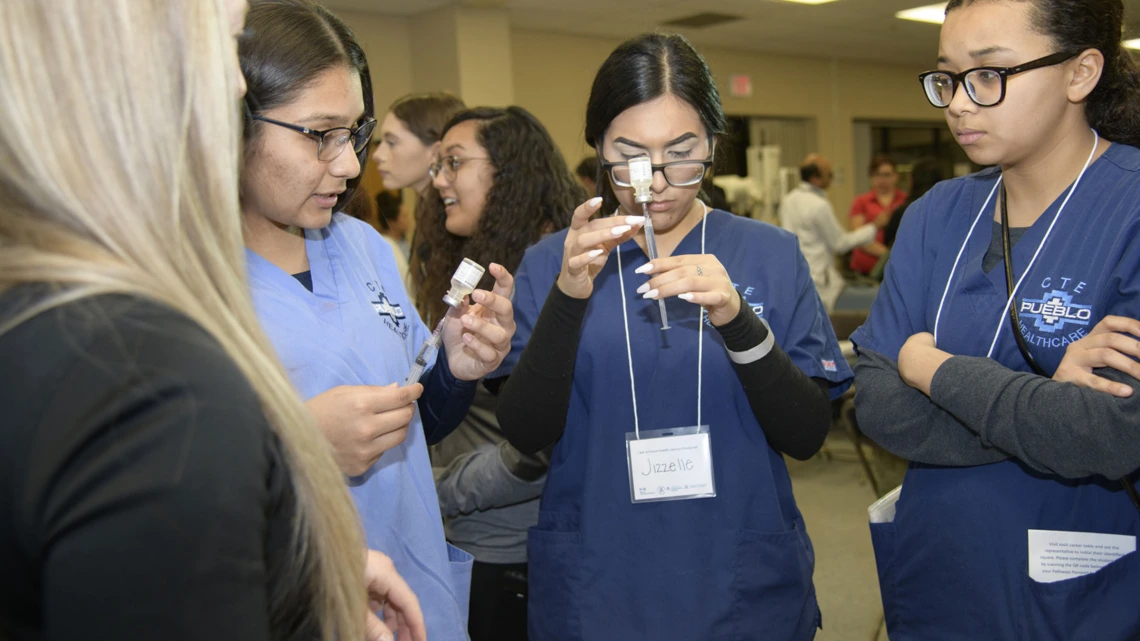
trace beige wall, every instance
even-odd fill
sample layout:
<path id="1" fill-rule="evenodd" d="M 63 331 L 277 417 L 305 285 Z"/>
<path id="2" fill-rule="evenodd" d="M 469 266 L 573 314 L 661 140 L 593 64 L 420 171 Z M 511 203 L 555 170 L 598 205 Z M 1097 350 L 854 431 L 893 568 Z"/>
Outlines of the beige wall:
<path id="1" fill-rule="evenodd" d="M 853 172 L 864 171 L 867 159 L 855 158 L 852 119 L 926 120 L 938 121 L 941 115 L 924 100 L 916 79 L 919 68 L 768 55 L 700 48 L 721 87 L 724 107 L 729 115 L 800 117 L 814 119 L 818 150 L 832 159 L 837 176 L 829 194 L 842 219 L 854 195 Z M 610 51 L 620 43 L 616 40 L 522 31 L 511 32 L 516 102 L 532 111 L 546 126 L 572 165 L 587 152 L 583 139 L 585 107 L 595 72 Z M 729 97 L 726 84 L 731 74 L 748 74 L 752 77 L 753 95 L 747 98 Z M 786 166 L 798 164 L 799 158 L 781 159 Z"/>
<path id="2" fill-rule="evenodd" d="M 513 75 L 506 71 L 511 68 L 512 56 L 508 15 L 501 9 L 479 9 L 467 8 L 462 10 L 462 20 L 458 26 L 459 54 L 458 62 L 461 81 L 461 95 L 467 104 L 505 107 L 515 103 Z"/>
<path id="3" fill-rule="evenodd" d="M 337 11 L 338 15 L 352 28 L 368 59 L 373 83 L 377 117 L 382 118 L 389 104 L 399 97 L 413 91 L 412 42 L 412 33 L 409 19 L 378 15 L 361 12 Z"/>
<path id="4" fill-rule="evenodd" d="M 414 92 L 447 91 L 457 95 L 461 95 L 459 70 L 455 62 L 458 56 L 459 44 L 456 35 L 456 8 L 444 7 L 439 9 L 414 16 L 410 21 L 412 57 L 408 62 L 412 70 Z"/>
<path id="5" fill-rule="evenodd" d="M 510 70 L 499 77 L 488 77 L 486 91 L 458 86 L 460 80 L 434 62 L 432 52 L 454 56 L 458 50 L 477 51 L 477 36 L 468 29 L 451 30 L 450 42 L 441 26 L 440 16 L 401 18 L 342 11 L 338 13 L 353 27 L 366 50 L 372 70 L 379 118 L 389 102 L 407 92 L 445 89 L 477 96 L 514 95 L 514 103 L 529 109 L 546 125 L 571 167 L 587 153 L 583 139 L 585 107 L 595 72 L 619 40 L 517 30 L 509 30 L 509 42 L 504 41 L 500 22 L 491 21 L 493 37 L 482 42 L 495 44 L 486 55 L 510 61 Z M 867 158 L 856 158 L 853 123 L 856 118 L 939 122 L 941 115 L 924 100 L 916 79 L 920 65 L 911 67 L 758 54 L 700 47 L 721 87 L 725 111 L 731 115 L 811 118 L 815 125 L 818 151 L 830 157 L 837 175 L 830 194 L 841 220 L 854 194 L 855 172 L 864 172 Z M 752 77 L 753 96 L 745 98 L 729 97 L 726 84 L 731 74 L 748 74 Z M 800 159 L 784 158 L 783 164 L 796 165 Z M 477 22 L 477 15 L 465 18 Z"/>

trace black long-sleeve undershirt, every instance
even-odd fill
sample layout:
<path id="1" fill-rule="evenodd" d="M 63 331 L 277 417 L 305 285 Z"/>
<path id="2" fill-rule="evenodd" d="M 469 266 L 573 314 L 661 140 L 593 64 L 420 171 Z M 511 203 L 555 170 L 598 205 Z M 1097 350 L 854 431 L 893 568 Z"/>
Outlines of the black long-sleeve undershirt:
<path id="1" fill-rule="evenodd" d="M 561 291 L 555 283 L 547 297 L 530 338 L 510 376 L 502 385 L 497 414 L 501 427 L 511 444 L 524 453 L 536 452 L 556 442 L 565 428 L 581 331 L 589 300 L 570 297 Z M 773 448 L 801 460 L 808 458 L 818 451 L 829 429 L 831 415 L 827 381 L 808 377 L 777 344 L 768 354 L 750 363 L 733 365 L 754 414 Z M 760 345 L 768 336 L 770 330 L 741 299 L 741 310 L 734 319 L 717 329 L 729 351 L 743 352 Z"/>

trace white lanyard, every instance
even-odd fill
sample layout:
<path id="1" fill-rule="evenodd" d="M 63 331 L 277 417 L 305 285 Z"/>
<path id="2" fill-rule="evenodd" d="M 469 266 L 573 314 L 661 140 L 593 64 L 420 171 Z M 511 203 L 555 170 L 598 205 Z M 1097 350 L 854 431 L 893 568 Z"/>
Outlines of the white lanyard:
<path id="1" fill-rule="evenodd" d="M 998 322 L 991 344 L 987 353 L 987 357 L 992 357 L 995 348 L 999 337 L 1005 323 L 1005 318 L 1020 286 L 1031 270 L 1067 204 L 1093 160 L 1099 141 L 1099 136 L 1094 129 L 1094 145 L 1081 171 L 1066 195 L 1026 268 L 1010 293 Z M 935 344 L 938 345 L 938 333 L 940 317 L 957 267 L 961 257 L 977 224 L 987 209 L 1002 181 L 1000 175 L 998 180 L 995 184 L 969 230 L 960 248 L 953 265 L 937 310 L 934 331 Z M 1012 258 L 1006 257 L 1007 261 Z"/>
<path id="2" fill-rule="evenodd" d="M 635 429 L 636 438 L 640 439 L 639 420 L 637 406 L 630 335 L 626 305 L 623 273 L 620 247 L 617 253 L 617 263 L 622 301 L 623 320 L 629 367 Z M 697 426 L 701 425 L 701 406 L 702 380 L 704 307 L 699 307 L 698 346 L 698 366 L 697 377 L 698 381 L 697 402 Z M 705 255 L 706 241 L 706 227 L 708 212 L 707 206 L 702 201 L 703 213 L 701 225 L 701 253 Z"/>

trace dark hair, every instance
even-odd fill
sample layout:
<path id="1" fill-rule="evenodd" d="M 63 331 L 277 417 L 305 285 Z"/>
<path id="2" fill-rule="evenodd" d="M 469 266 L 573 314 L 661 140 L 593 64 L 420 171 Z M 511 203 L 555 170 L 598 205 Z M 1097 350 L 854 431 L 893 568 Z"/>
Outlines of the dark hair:
<path id="1" fill-rule="evenodd" d="M 581 178 L 593 180 L 597 180 L 599 165 L 598 160 L 596 156 L 587 156 L 580 161 L 575 170 L 575 174 Z"/>
<path id="2" fill-rule="evenodd" d="M 924 195 L 939 182 L 944 179 L 939 161 L 933 158 L 922 158 L 913 164 L 911 172 L 911 185 L 905 201 L 895 210 L 890 221 L 884 229 L 884 244 L 889 247 L 893 246 L 901 220 L 907 208 Z"/>
<path id="3" fill-rule="evenodd" d="M 444 128 L 449 120 L 467 107 L 461 99 L 447 92 L 425 92 L 405 95 L 392 103 L 389 109 L 426 147 L 442 140 Z M 430 184 L 418 195 L 414 217 L 415 224 L 410 245 L 419 249 L 410 253 L 409 268 L 413 283 L 421 284 L 427 272 L 431 249 L 430 245 L 420 242 L 421 231 L 436 209 L 442 205 L 437 192 Z"/>
<path id="4" fill-rule="evenodd" d="M 401 208 L 403 201 L 403 194 L 401 190 L 382 190 L 375 196 L 375 202 L 377 210 L 377 222 L 381 231 L 388 231 L 391 227 L 391 223 L 399 218 Z"/>
<path id="5" fill-rule="evenodd" d="M 800 177 L 803 182 L 809 182 L 811 178 L 821 177 L 822 173 L 817 163 L 813 161 L 814 162 L 809 162 L 800 166 Z"/>
<path id="6" fill-rule="evenodd" d="M 1031 0 L 1032 8 L 1031 14 L 1032 28 L 1054 40 L 1057 51 L 1076 52 L 1096 48 L 1104 57 L 1104 66 L 1100 80 L 1086 100 L 1085 112 L 1088 124 L 1106 139 L 1134 146 L 1140 146 L 1140 74 L 1130 55 L 1122 46 L 1124 6 L 1121 0 Z M 946 13 L 971 3 L 975 0 L 949 0 Z"/>
<path id="7" fill-rule="evenodd" d="M 255 113 L 276 108 L 294 101 L 318 75 L 330 69 L 343 65 L 357 71 L 361 83 L 365 118 L 374 117 L 374 104 L 369 69 L 363 50 L 346 24 L 322 6 L 306 0 L 253 0 L 246 21 L 247 36 L 241 38 L 238 45 L 240 64 L 247 83 L 246 104 L 250 112 Z M 363 175 L 369 149 L 367 145 L 358 155 L 362 171 L 360 175 L 348 182 L 347 189 L 337 200 L 338 209 L 349 202 Z M 246 142 L 253 140 L 264 124 L 246 117 L 244 136 Z M 247 154 L 253 146 L 247 145 Z"/>
<path id="8" fill-rule="evenodd" d="M 892 169 L 896 169 L 897 166 L 894 160 L 889 154 L 883 153 L 877 153 L 872 156 L 868 170 L 868 175 L 874 175 L 880 166 L 890 165 Z"/>
<path id="9" fill-rule="evenodd" d="M 347 201 L 343 203 L 340 211 L 347 215 L 360 220 L 379 230 L 379 223 L 375 206 L 365 190 L 361 189 L 357 189 Z"/>
<path id="10" fill-rule="evenodd" d="M 912 164 L 910 189 L 905 204 L 909 204 L 919 199 L 939 182 L 943 181 L 943 175 L 940 162 L 933 158 L 923 158 Z"/>
<path id="11" fill-rule="evenodd" d="M 444 208 L 437 195 L 432 209 L 427 211 L 416 236 L 415 257 L 431 252 L 424 273 L 412 272 L 417 292 L 417 306 L 426 323 L 432 324 L 447 311 L 441 298 L 448 289 L 452 273 L 465 256 L 486 267 L 493 261 L 514 273 L 526 249 L 547 234 L 568 226 L 574 210 L 586 197 L 583 189 L 575 179 L 546 129 L 530 112 L 513 105 L 505 109 L 482 107 L 461 111 L 444 127 L 443 134 L 463 122 L 478 122 L 477 141 L 485 150 L 493 170 L 493 178 L 475 234 L 467 239 L 446 231 Z M 480 286 L 486 289 L 493 285 L 493 279 L 488 271 Z"/>
<path id="12" fill-rule="evenodd" d="M 425 146 L 429 146 L 441 140 L 445 124 L 456 114 L 465 109 L 465 104 L 461 99 L 447 92 L 430 92 L 409 94 L 398 99 L 391 104 L 389 111 L 399 119 Z"/>
<path id="13" fill-rule="evenodd" d="M 629 108 L 651 101 L 664 95 L 672 95 L 687 103 L 696 111 L 710 138 L 714 139 L 726 133 L 726 121 L 717 87 L 707 63 L 685 38 L 678 34 L 651 33 L 638 36 L 619 45 L 602 64 L 595 76 L 587 106 L 585 133 L 586 143 L 596 150 L 600 161 L 603 136 L 614 119 Z M 608 214 L 617 207 L 617 200 L 599 162 L 596 178 L 604 199 L 603 211 Z"/>

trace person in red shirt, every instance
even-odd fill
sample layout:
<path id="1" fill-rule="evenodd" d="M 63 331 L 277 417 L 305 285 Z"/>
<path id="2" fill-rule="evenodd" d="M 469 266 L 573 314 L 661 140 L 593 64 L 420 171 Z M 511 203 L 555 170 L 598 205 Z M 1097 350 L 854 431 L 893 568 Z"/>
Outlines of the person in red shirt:
<path id="1" fill-rule="evenodd" d="M 877 154 L 872 158 L 869 168 L 872 190 L 855 198 L 849 213 L 850 227 L 855 229 L 882 216 L 890 217 L 898 206 L 906 200 L 907 195 L 897 188 L 898 176 L 895 163 L 889 155 Z M 863 274 L 870 274 L 881 256 L 888 250 L 884 244 L 882 225 L 874 242 L 852 250 L 850 266 L 853 271 Z"/>

